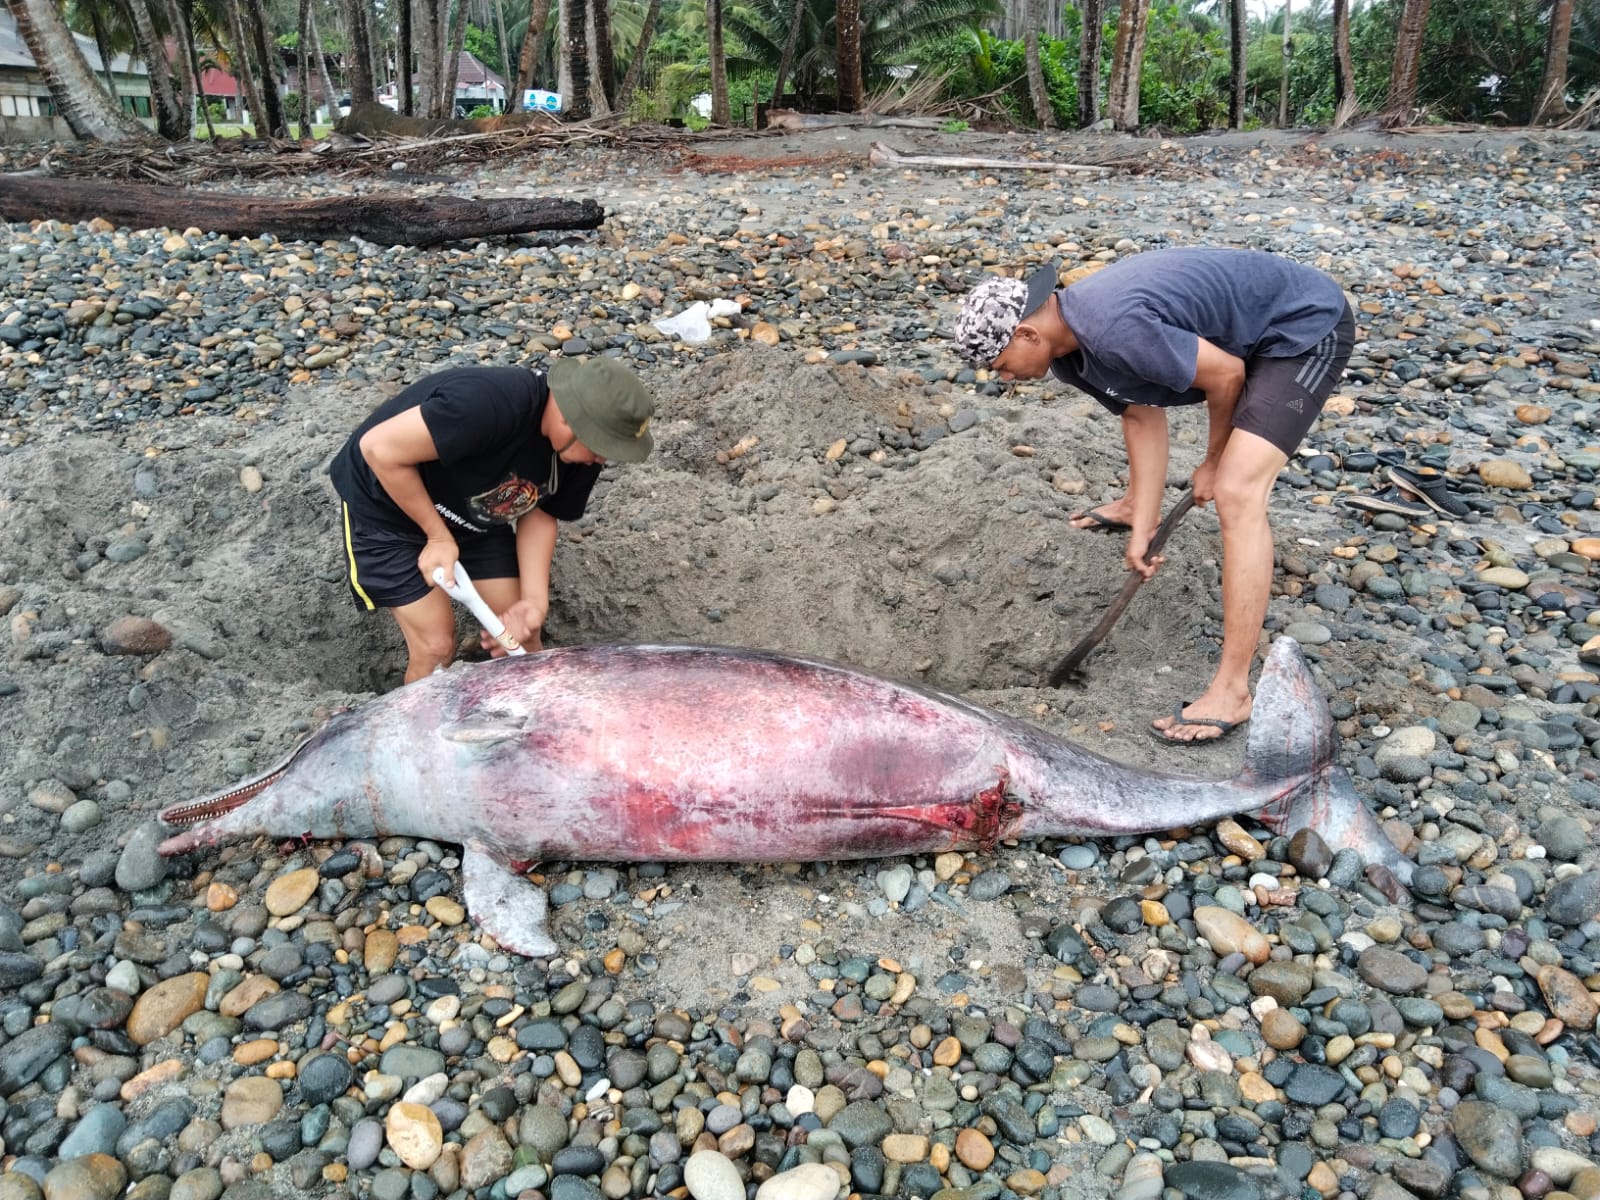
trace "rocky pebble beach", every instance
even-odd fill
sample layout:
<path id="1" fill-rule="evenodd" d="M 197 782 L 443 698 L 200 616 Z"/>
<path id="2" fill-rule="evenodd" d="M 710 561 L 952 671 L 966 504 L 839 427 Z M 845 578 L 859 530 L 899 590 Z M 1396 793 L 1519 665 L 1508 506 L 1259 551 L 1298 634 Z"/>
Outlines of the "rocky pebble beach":
<path id="1" fill-rule="evenodd" d="M 475 194 L 594 196 L 609 212 L 600 231 L 422 250 L 47 223 L 6 227 L 0 246 L 0 1004 L 0 1200 L 262 1200 L 308 1194 L 398 1200 L 835 1200 L 846 1195 L 948 1200 L 1600 1199 L 1600 585 L 1600 137 L 1574 134 L 1272 135 L 1139 143 L 1140 169 L 1095 175 L 868 168 L 858 134 L 821 132 L 672 154 L 574 147 L 483 166 L 458 182 L 394 185 Z M 1194 516 L 1078 690 L 1037 685 L 1121 582 L 1119 539 L 1071 531 L 1064 517 L 1116 492 L 1122 461 L 1116 424 L 1050 383 L 1010 389 L 957 361 L 945 334 L 959 297 L 983 272 L 1060 256 L 1072 271 L 1167 244 L 1258 246 L 1320 266 L 1345 285 L 1361 322 L 1347 379 L 1273 494 L 1279 562 L 1268 632 L 1300 642 L 1338 725 L 1341 762 L 1416 871 L 1402 889 L 1309 830 L 1272 837 L 1246 814 L 1207 829 L 862 863 L 700 866 L 542 864 L 560 954 L 523 960 L 478 934 L 461 902 L 458 847 L 422 839 L 237 845 L 164 860 L 155 810 L 267 768 L 325 715 L 395 683 L 397 639 L 344 602 L 323 467 L 349 427 L 393 388 L 444 366 L 610 353 L 632 364 L 662 396 L 656 458 L 607 475 L 557 555 L 552 640 L 705 640 L 821 654 L 958 690 L 1137 767 L 1222 775 L 1238 767 L 1237 741 L 1176 754 L 1142 727 L 1208 674 L 1220 627 L 1215 519 Z M 1438 474 L 1457 512 L 1376 512 L 1346 503 L 1385 490 L 1394 466 Z M 1070 159 L 1092 141 L 972 134 L 965 152 Z M 715 298 L 741 305 L 692 346 L 652 322 Z M 1177 419 L 1173 485 L 1199 459 L 1204 425 Z M 304 195 L 390 186 L 329 177 L 291 182 Z"/>

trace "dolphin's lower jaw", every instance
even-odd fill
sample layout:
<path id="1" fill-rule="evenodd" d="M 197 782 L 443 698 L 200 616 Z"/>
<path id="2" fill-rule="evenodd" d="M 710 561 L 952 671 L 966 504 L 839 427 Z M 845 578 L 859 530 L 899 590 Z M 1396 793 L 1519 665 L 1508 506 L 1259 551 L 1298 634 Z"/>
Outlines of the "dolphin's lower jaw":
<path id="1" fill-rule="evenodd" d="M 164 824 L 176 826 L 191 826 L 208 821 L 236 810 L 251 800 L 284 775 L 307 742 L 303 741 L 274 767 L 231 788 L 223 790 L 203 798 L 169 806 L 159 813 L 159 818 Z"/>

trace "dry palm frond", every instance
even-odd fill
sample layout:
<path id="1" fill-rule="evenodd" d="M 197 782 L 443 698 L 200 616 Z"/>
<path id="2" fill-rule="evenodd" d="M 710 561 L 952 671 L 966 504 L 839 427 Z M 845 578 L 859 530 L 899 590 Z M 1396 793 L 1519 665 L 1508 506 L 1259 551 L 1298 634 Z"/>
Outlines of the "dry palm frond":
<path id="1" fill-rule="evenodd" d="M 1554 127 L 1565 130 L 1584 130 L 1600 127 L 1600 86 L 1590 91 L 1576 109 Z"/>

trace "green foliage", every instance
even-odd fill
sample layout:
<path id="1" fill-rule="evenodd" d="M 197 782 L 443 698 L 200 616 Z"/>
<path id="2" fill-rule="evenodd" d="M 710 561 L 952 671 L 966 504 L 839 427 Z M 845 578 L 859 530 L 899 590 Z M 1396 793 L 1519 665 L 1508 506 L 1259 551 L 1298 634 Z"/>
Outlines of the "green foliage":
<path id="1" fill-rule="evenodd" d="M 982 21 L 999 14 L 998 0 L 862 0 L 862 77 L 868 91 L 876 90 L 891 80 L 890 68 L 912 64 L 923 67 L 926 47 L 957 32 L 976 33 Z M 760 70 L 774 74 L 781 58 L 793 7 L 791 0 L 749 0 L 745 3 L 725 9 L 724 24 L 729 40 L 729 71 L 736 78 Z M 804 102 L 832 97 L 836 91 L 835 0 L 807 0 L 802 9 L 791 72 L 785 86 Z"/>
<path id="2" fill-rule="evenodd" d="M 301 97 L 299 93 L 290 92 L 282 95 L 281 100 L 285 120 L 291 123 L 298 121 L 301 111 Z"/>
<path id="3" fill-rule="evenodd" d="M 491 69 L 502 76 L 506 74 L 505 59 L 494 30 L 481 28 L 469 22 L 466 28 L 463 47 Z"/>
<path id="4" fill-rule="evenodd" d="M 474 119 L 492 117 L 497 115 L 498 111 L 494 105 L 488 104 L 478 104 L 466 113 L 466 119 Z"/>
<path id="5" fill-rule="evenodd" d="M 963 120 L 955 119 L 951 119 L 944 122 L 940 127 L 942 132 L 953 133 L 958 133 L 968 131 L 970 127 L 969 123 Z"/>
<path id="6" fill-rule="evenodd" d="M 1140 81 L 1140 120 L 1142 125 L 1157 125 L 1177 133 L 1191 133 L 1226 125 L 1228 112 L 1229 52 L 1225 31 L 1216 23 L 1195 19 L 1177 3 L 1157 3 L 1150 9 L 1145 54 Z M 1105 39 L 1107 46 L 1114 45 L 1114 32 Z"/>
<path id="7" fill-rule="evenodd" d="M 213 123 L 219 123 L 227 120 L 227 112 L 225 104 L 221 101 L 212 101 L 207 104 L 207 111 Z"/>

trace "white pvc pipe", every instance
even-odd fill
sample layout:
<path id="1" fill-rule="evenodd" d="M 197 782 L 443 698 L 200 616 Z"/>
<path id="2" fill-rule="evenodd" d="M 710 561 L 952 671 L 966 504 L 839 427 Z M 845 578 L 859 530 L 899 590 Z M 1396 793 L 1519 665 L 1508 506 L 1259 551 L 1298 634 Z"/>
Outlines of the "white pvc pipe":
<path id="1" fill-rule="evenodd" d="M 444 568 L 435 568 L 432 580 L 454 599 L 464 604 L 493 639 L 505 649 L 508 655 L 519 656 L 527 653 L 517 639 L 507 631 L 504 625 L 492 609 L 476 590 L 460 562 L 453 565 L 454 585 L 449 587 L 445 582 L 446 576 Z"/>

